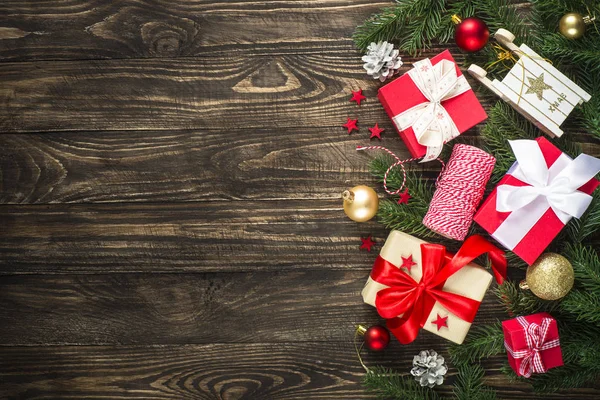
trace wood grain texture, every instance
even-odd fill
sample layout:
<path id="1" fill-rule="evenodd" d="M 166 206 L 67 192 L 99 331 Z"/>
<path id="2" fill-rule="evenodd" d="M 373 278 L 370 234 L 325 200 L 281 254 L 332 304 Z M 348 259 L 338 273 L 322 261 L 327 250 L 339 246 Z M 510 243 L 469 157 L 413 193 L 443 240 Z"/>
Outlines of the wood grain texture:
<path id="1" fill-rule="evenodd" d="M 11 399 L 44 399 L 51 398 L 72 399 L 141 398 L 145 399 L 258 400 L 309 399 L 332 400 L 360 400 L 374 398 L 363 392 L 360 383 L 364 372 L 358 363 L 350 339 L 344 343 L 236 344 L 223 344 L 139 347 L 125 346 L 114 347 L 104 346 L 55 346 L 42 348 L 20 347 L 0 347 L 0 396 Z M 490 373 L 486 382 L 498 390 L 500 399 L 557 399 L 588 400 L 597 399 L 595 389 L 579 389 L 559 394 L 534 395 L 524 386 L 510 383 L 497 371 L 503 361 L 496 359 L 487 363 Z M 402 371 L 409 371 L 413 352 L 397 345 L 381 354 L 365 354 L 365 362 L 370 365 L 379 364 L 395 367 Z M 456 371 L 451 368 L 445 385 L 437 389 L 441 394 L 449 396 Z"/>
<path id="2" fill-rule="evenodd" d="M 367 161 L 375 154 L 358 154 L 354 146 L 367 143 L 367 128 L 377 122 L 386 129 L 382 143 L 403 156 L 408 155 L 375 96 L 379 83 L 367 78 L 350 37 L 355 25 L 390 2 L 362 0 L 121 0 L 45 1 L 3 0 L 0 11 L 0 399 L 259 399 L 369 399 L 360 384 L 363 374 L 352 345 L 354 324 L 381 322 L 374 309 L 362 303 L 360 293 L 379 247 L 371 253 L 359 251 L 360 238 L 371 234 L 381 246 L 388 232 L 374 221 L 357 225 L 342 214 L 339 191 L 362 182 L 380 188 L 368 172 Z M 485 361 L 488 383 L 499 390 L 500 399 L 597 399 L 599 384 L 561 394 L 533 396 L 527 387 L 509 382 L 500 371 L 504 356 Z M 446 355 L 448 343 L 426 332 L 406 347 L 394 342 L 384 354 L 364 354 L 368 365 L 381 364 L 406 373 L 416 352 L 431 347 Z M 506 317 L 490 292 L 483 303 L 475 323 L 485 323 Z M 348 101 L 350 91 L 362 87 L 368 99 L 360 108 Z M 348 136 L 341 127 L 348 117 L 358 118 L 361 132 Z M 600 146 L 585 136 L 576 136 L 589 154 L 600 154 Z M 439 392 L 449 396 L 455 372 L 451 365 L 450 376 Z M 488 109 L 497 99 L 483 91 L 479 97 Z M 477 128 L 464 135 L 477 145 Z M 439 45 L 421 55 L 428 58 L 443 49 Z M 416 58 L 404 56 L 404 73 Z M 511 279 L 520 280 L 524 271 L 511 271 Z M 433 177 L 433 166 L 425 166 L 424 175 Z M 458 62 L 465 58 L 453 47 Z"/>
<path id="3" fill-rule="evenodd" d="M 234 134 L 257 128 L 288 128 L 303 127 L 310 129 L 341 126 L 349 115 L 358 114 L 365 121 L 376 121 L 381 114 L 381 107 L 375 99 L 376 83 L 364 80 L 359 57 L 348 57 L 348 51 L 326 54 L 257 56 L 235 51 L 225 56 L 211 55 L 196 59 L 180 58 L 166 60 L 161 59 L 34 62 L 0 64 L 0 132 L 131 130 L 216 129 Z M 371 99 L 359 108 L 348 101 L 351 91 L 361 86 Z"/>
<path id="4" fill-rule="evenodd" d="M 260 51 L 327 52 L 336 48 L 352 49 L 351 32 L 367 16 L 389 3 L 384 1 L 374 2 L 366 0 L 256 1 L 192 1 L 170 0 L 79 1 L 60 0 L 32 5 L 26 0 L 1 2 L 0 7 L 0 60 L 20 61 L 29 60 L 138 58 L 191 57 L 219 51 L 225 53 L 241 50 Z"/>
<path id="5" fill-rule="evenodd" d="M 343 214 L 340 199 L 328 200 L 206 202 L 173 204 L 126 204 L 57 206 L 0 206 L 0 224 L 3 228 L 0 238 L 0 263 L 2 273 L 73 272 L 91 273 L 112 272 L 174 272 L 245 271 L 322 268 L 326 270 L 356 268 L 369 270 L 372 260 L 368 253 L 357 251 L 360 244 L 359 237 L 371 234 L 378 240 L 383 241 L 387 235 L 383 227 L 373 222 L 361 225 L 350 220 Z"/>
<path id="6" fill-rule="evenodd" d="M 15 204 L 126 202 L 178 202 L 222 200 L 301 199 L 311 198 L 339 199 L 341 191 L 358 182 L 373 181 L 368 170 L 368 161 L 375 155 L 355 151 L 356 146 L 365 143 L 366 133 L 348 135 L 342 127 L 313 129 L 268 129 L 245 131 L 118 132 L 33 134 L 27 135 L 12 134 L 0 135 L 0 203 Z M 389 123 L 382 123 L 388 128 L 387 145 L 401 156 L 410 156 Z"/>
<path id="7" fill-rule="evenodd" d="M 357 323 L 372 324 L 381 321 L 372 307 L 363 303 L 360 293 L 369 275 L 369 270 L 331 271 L 322 269 L 302 272 L 287 271 L 239 273 L 177 274 L 134 274 L 46 276 L 42 275 L 3 277 L 0 281 L 0 324 L 0 345 L 60 344 L 81 345 L 132 344 L 290 343 L 306 341 L 347 342 Z M 489 323 L 502 310 L 493 293 L 489 292 L 477 317 L 476 323 Z M 416 349 L 439 345 L 439 337 L 423 331 L 411 348 Z"/>

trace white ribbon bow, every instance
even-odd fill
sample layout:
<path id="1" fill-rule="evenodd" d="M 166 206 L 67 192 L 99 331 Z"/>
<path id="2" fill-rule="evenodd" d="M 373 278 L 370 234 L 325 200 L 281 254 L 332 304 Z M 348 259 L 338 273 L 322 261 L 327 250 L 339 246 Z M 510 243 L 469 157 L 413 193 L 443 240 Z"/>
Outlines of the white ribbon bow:
<path id="1" fill-rule="evenodd" d="M 453 98 L 471 89 L 469 84 L 464 76 L 457 76 L 455 63 L 445 59 L 433 66 L 428 58 L 415 63 L 412 70 L 407 73 L 427 100 L 392 118 L 400 131 L 412 127 L 418 143 L 427 147 L 427 154 L 421 162 L 430 161 L 438 157 L 442 150 L 443 145 L 460 134 L 451 117 L 441 103 L 446 100 Z"/>
<path id="2" fill-rule="evenodd" d="M 550 207 L 559 219 L 565 224 L 573 217 L 580 218 L 586 210 L 592 200 L 592 196 L 577 190 L 593 178 L 600 170 L 600 160 L 585 154 L 581 154 L 574 160 L 563 154 L 548 168 L 542 152 L 537 142 L 533 140 L 517 140 L 509 142 L 516 157 L 517 161 L 507 173 L 527 184 L 527 186 L 514 186 L 506 184 L 500 185 L 497 189 L 496 210 L 500 212 L 512 212 L 509 216 L 492 235 L 508 248 L 512 250 L 547 211 Z"/>

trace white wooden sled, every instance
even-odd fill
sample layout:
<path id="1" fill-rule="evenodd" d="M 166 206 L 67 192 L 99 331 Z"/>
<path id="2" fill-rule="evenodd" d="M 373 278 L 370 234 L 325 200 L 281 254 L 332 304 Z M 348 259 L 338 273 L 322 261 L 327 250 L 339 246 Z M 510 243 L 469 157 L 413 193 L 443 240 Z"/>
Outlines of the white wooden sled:
<path id="1" fill-rule="evenodd" d="M 502 81 L 496 79 L 492 81 L 486 77 L 487 73 L 484 69 L 476 65 L 471 65 L 468 69 L 469 74 L 482 83 L 543 131 L 552 137 L 559 137 L 564 133 L 559 127 L 576 105 L 589 101 L 591 96 L 541 57 L 525 44 L 518 47 L 513 43 L 515 36 L 507 30 L 499 29 L 494 36 L 501 45 L 520 58 Z"/>

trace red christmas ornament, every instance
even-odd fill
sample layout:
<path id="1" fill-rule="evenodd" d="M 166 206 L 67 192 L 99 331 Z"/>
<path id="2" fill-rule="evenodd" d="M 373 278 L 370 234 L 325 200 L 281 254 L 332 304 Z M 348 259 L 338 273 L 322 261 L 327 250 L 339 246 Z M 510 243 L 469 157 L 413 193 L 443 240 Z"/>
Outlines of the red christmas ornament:
<path id="1" fill-rule="evenodd" d="M 447 323 L 448 317 L 449 316 L 443 317 L 441 317 L 438 312 L 437 317 L 437 319 L 432 321 L 432 325 L 433 324 L 437 325 L 437 329 L 438 331 L 443 327 L 448 327 L 448 321 Z"/>
<path id="2" fill-rule="evenodd" d="M 358 104 L 356 105 L 360 105 L 362 100 L 366 99 L 366 98 L 362 93 L 362 89 L 357 90 L 359 91 L 350 91 L 352 92 L 352 96 L 349 101 L 354 101 Z"/>
<path id="3" fill-rule="evenodd" d="M 359 130 L 358 126 L 357 128 L 358 119 L 351 120 L 353 119 L 348 118 L 346 124 L 342 125 L 343 127 L 347 128 L 348 134 L 349 134 L 354 130 Z"/>
<path id="4" fill-rule="evenodd" d="M 458 16 L 454 15 L 451 20 L 457 24 L 455 34 L 455 40 L 458 47 L 467 52 L 476 52 L 482 49 L 487 43 L 489 39 L 489 30 L 485 22 L 478 18 L 472 17 L 462 20 Z"/>
<path id="5" fill-rule="evenodd" d="M 360 248 L 361 250 L 364 249 L 370 252 L 372 247 L 375 243 L 372 239 L 371 236 L 366 237 L 368 238 L 360 238 L 361 242 Z"/>
<path id="6" fill-rule="evenodd" d="M 381 351 L 385 349 L 388 345 L 390 341 L 390 334 L 388 330 L 384 327 L 380 325 L 376 325 L 372 326 L 367 329 L 362 325 L 358 327 L 358 332 L 364 336 L 364 343 L 367 348 L 373 351 Z"/>
<path id="7" fill-rule="evenodd" d="M 400 204 L 408 204 L 409 201 L 412 196 L 410 196 L 408 192 L 408 188 L 403 192 L 399 194 L 399 199 L 397 203 Z"/>
<path id="8" fill-rule="evenodd" d="M 411 272 L 411 270 L 412 266 L 417 265 L 417 263 L 413 261 L 412 255 L 409 255 L 409 257 L 401 257 L 402 259 L 402 266 L 401 264 L 400 268 L 406 268 L 409 273 Z"/>
<path id="9" fill-rule="evenodd" d="M 378 126 L 378 123 L 376 123 L 374 127 L 367 129 L 371 132 L 370 139 L 375 138 L 379 138 L 377 139 L 381 140 L 381 136 L 379 135 L 385 130 Z"/>

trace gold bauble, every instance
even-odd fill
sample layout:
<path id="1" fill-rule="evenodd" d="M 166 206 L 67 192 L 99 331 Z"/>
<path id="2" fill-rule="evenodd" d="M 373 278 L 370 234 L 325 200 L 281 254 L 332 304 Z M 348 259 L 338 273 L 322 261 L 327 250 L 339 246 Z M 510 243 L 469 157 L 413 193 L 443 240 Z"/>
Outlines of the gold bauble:
<path id="1" fill-rule="evenodd" d="M 556 300 L 565 296 L 572 288 L 574 281 L 574 271 L 570 262 L 564 257 L 558 254 L 552 253 L 545 253 L 537 259 L 537 261 L 527 268 L 525 281 L 521 282 L 520 287 L 523 289 L 529 289 L 538 297 L 544 300 Z"/>
<path id="2" fill-rule="evenodd" d="M 585 32 L 587 24 L 591 23 L 595 19 L 585 16 L 585 17 L 578 13 L 567 13 L 560 19 L 559 24 L 559 32 L 564 36 L 569 39 L 577 39 L 583 36 Z"/>
<path id="3" fill-rule="evenodd" d="M 371 187 L 360 185 L 347 190 L 342 193 L 344 211 L 349 218 L 357 222 L 364 222 L 369 220 L 375 216 L 378 210 L 379 200 L 377 194 Z"/>

